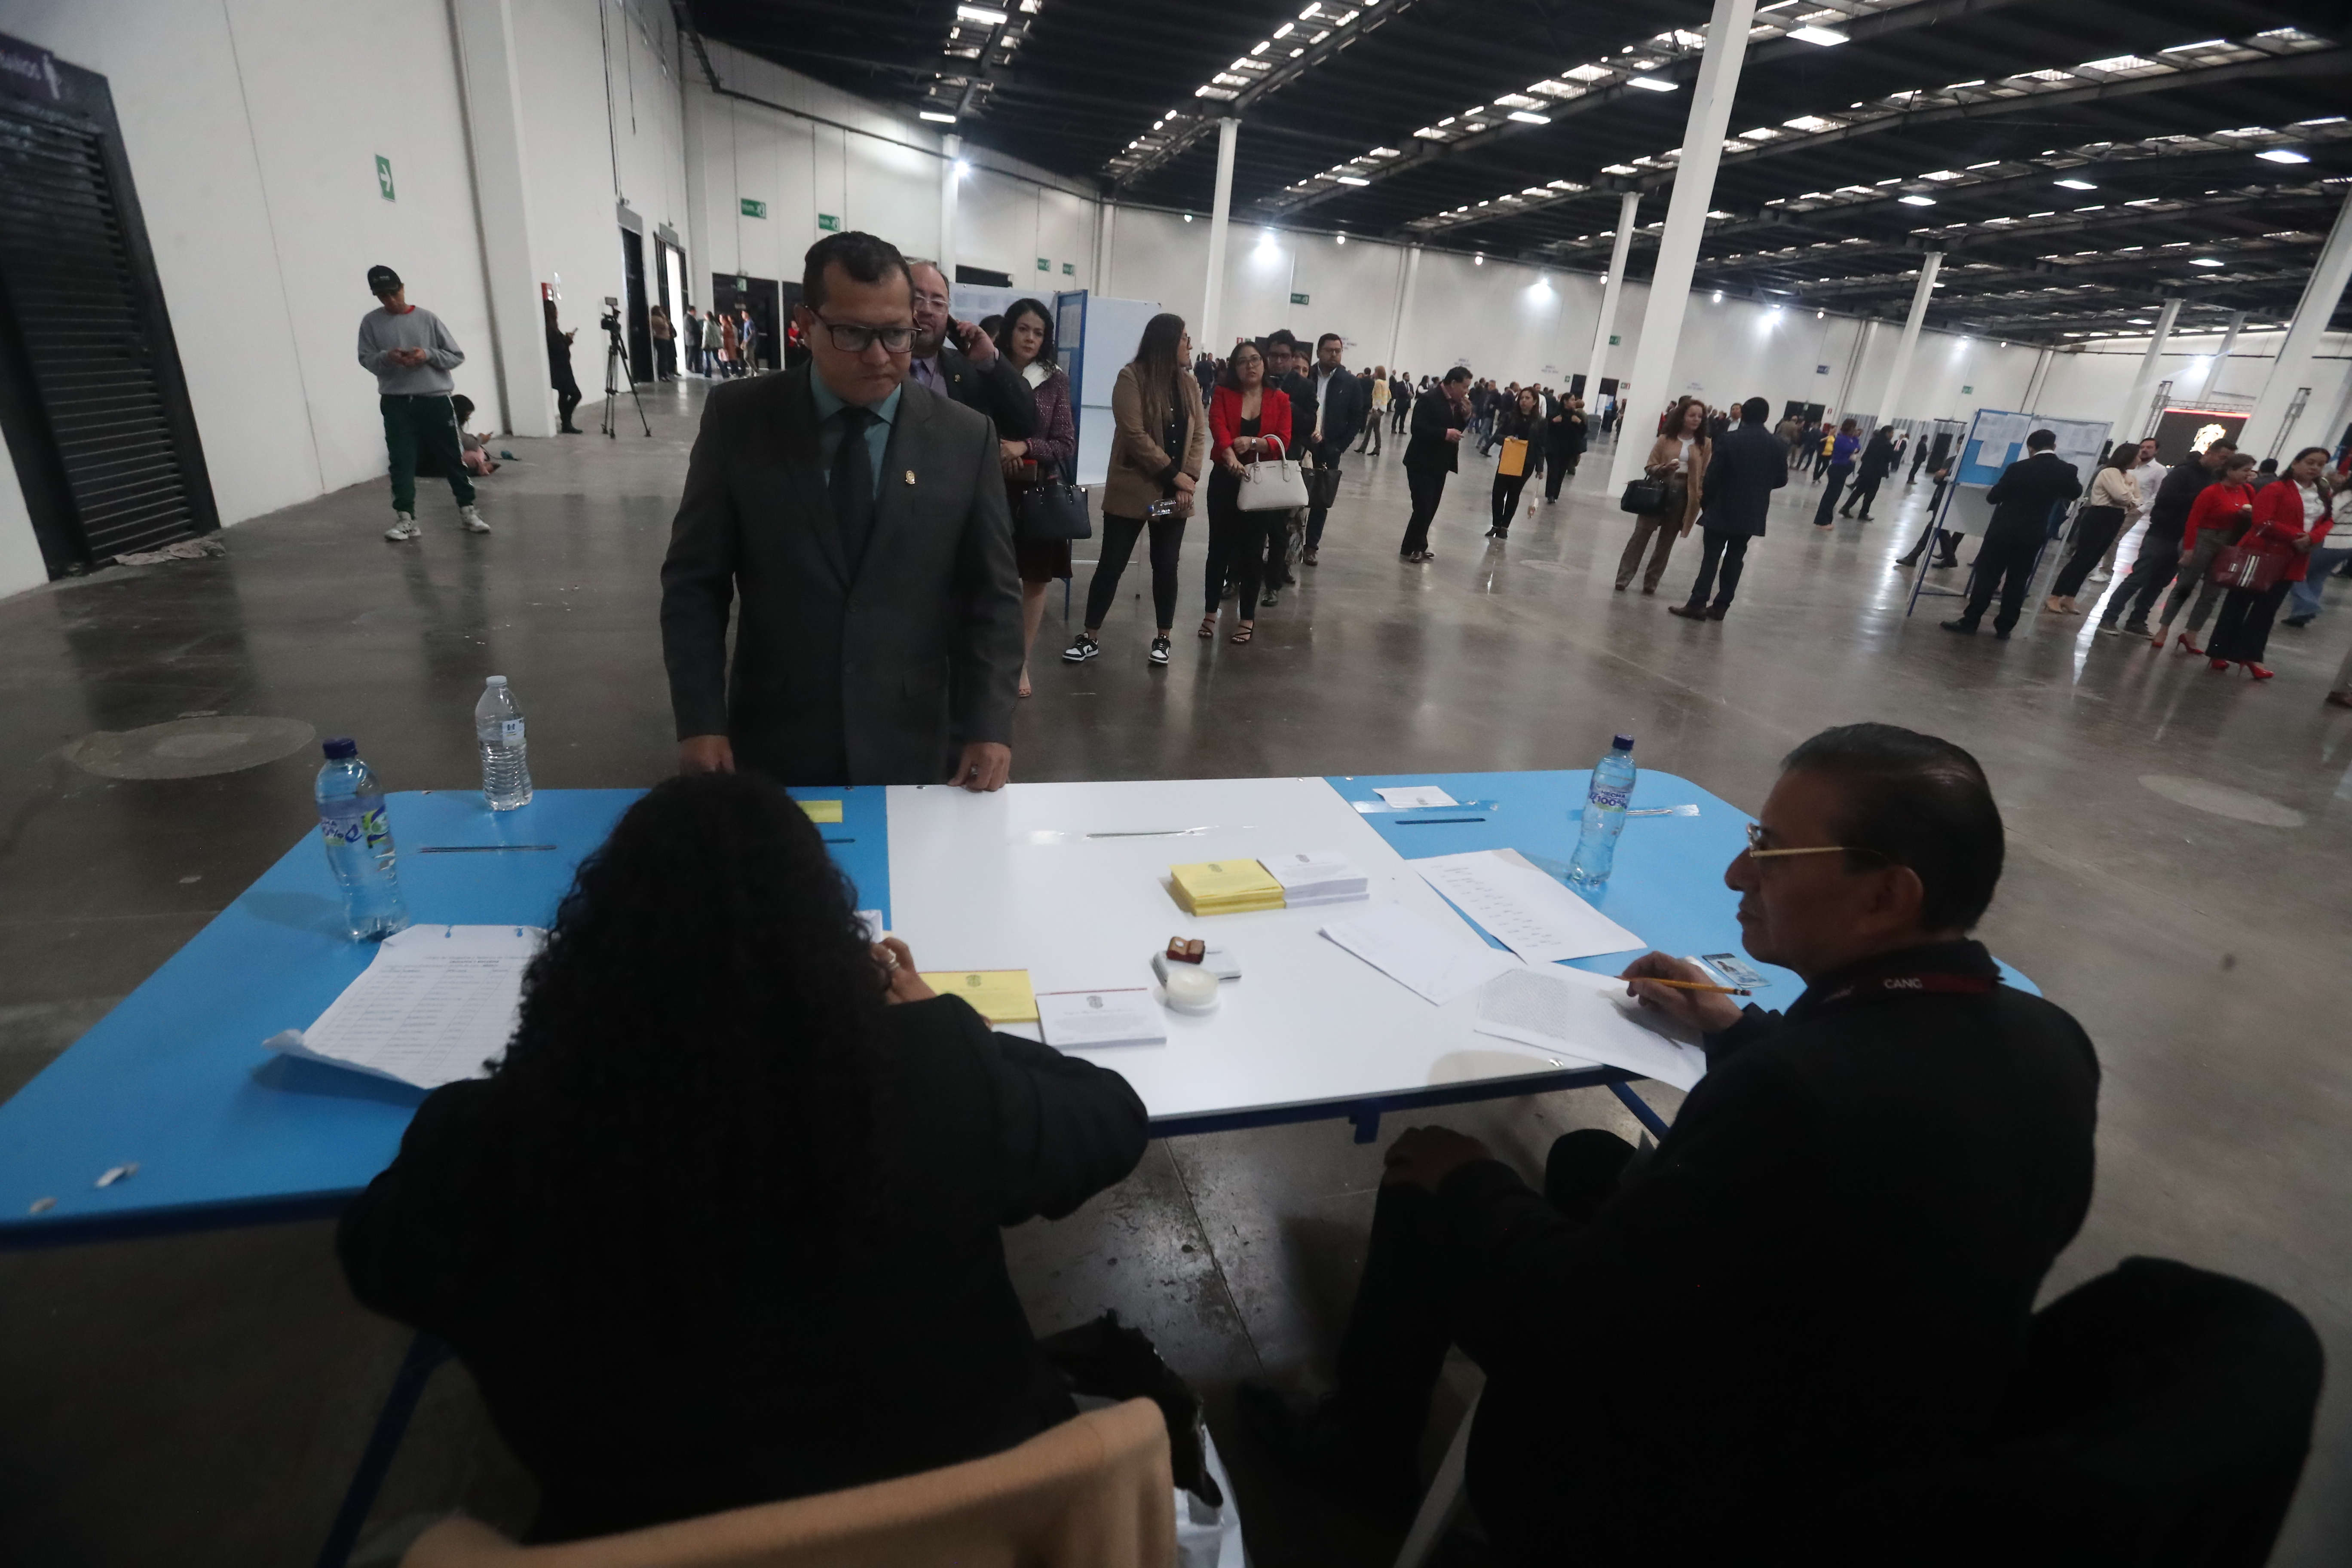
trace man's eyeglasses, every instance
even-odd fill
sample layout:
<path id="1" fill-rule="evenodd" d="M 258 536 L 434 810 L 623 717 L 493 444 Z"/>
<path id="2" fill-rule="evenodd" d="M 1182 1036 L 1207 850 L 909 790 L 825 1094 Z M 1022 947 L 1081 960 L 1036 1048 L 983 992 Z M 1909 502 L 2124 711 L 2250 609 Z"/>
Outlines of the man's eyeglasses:
<path id="1" fill-rule="evenodd" d="M 910 350 L 915 328 L 908 326 L 870 327 L 850 323 L 836 323 L 819 319 L 820 322 L 826 330 L 833 346 L 838 351 L 848 353 L 863 353 L 873 342 L 879 342 L 887 352 L 895 354 Z"/>
<path id="2" fill-rule="evenodd" d="M 1769 847 L 1769 833 L 1760 824 L 1749 823 L 1746 828 L 1747 852 L 1751 860 L 1832 853 L 1868 856 L 1882 861 L 1887 858 L 1884 852 L 1872 849 L 1832 845 L 1779 848 Z"/>

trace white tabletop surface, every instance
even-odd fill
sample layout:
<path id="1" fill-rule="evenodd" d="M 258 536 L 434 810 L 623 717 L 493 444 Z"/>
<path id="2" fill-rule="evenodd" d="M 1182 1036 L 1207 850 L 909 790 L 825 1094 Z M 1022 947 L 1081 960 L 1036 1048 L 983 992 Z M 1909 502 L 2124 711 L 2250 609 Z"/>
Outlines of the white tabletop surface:
<path id="1" fill-rule="evenodd" d="M 1244 968 L 1213 1014 L 1197 1017 L 1169 1011 L 1165 1046 L 1100 1047 L 1080 1053 L 1126 1075 L 1156 1119 L 1313 1105 L 1593 1065 L 1474 1032 L 1475 994 L 1439 1008 L 1318 934 L 1321 925 L 1364 910 L 1364 902 L 1200 918 L 1184 913 L 1166 887 L 1171 866 L 1303 850 L 1340 850 L 1368 874 L 1372 901 L 1405 904 L 1454 941 L 1478 945 L 1482 939 L 1320 777 L 1015 784 L 985 795 L 943 786 L 892 786 L 887 793 L 892 921 L 924 971 L 1026 968 L 1037 992 L 1156 985 L 1150 960 L 1173 935 L 1198 936 L 1233 951 Z M 1207 827 L 1187 837 L 1088 837 L 1088 834 Z"/>

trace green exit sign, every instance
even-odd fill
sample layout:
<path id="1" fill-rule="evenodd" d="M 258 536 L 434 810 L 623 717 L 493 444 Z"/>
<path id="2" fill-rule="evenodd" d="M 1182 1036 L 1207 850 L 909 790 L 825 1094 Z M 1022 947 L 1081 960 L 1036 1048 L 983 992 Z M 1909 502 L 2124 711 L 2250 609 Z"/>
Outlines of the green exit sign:
<path id="1" fill-rule="evenodd" d="M 767 217 L 767 205 L 762 201 L 748 198 L 741 198 L 740 202 L 740 212 L 743 216 L 762 219 Z"/>
<path id="2" fill-rule="evenodd" d="M 820 213 L 818 216 L 818 226 L 821 231 L 829 232 L 839 232 L 841 228 L 841 221 L 838 216 Z"/>
<path id="3" fill-rule="evenodd" d="M 1609 338 L 1609 344 L 1613 347 L 1622 344 L 1622 335 L 1612 333 Z"/>
<path id="4" fill-rule="evenodd" d="M 1064 276 L 1075 277 L 1075 262 L 1066 261 L 1062 264 L 1061 270 Z"/>
<path id="5" fill-rule="evenodd" d="M 378 154 L 374 159 L 382 199 L 388 201 L 396 201 L 392 166 L 388 158 Z"/>
<path id="6" fill-rule="evenodd" d="M 1052 268 L 1052 263 L 1048 258 L 1041 257 L 1036 258 L 1036 269 L 1041 272 L 1050 272 Z"/>
<path id="7" fill-rule="evenodd" d="M 1289 297 L 1290 303 L 1297 306 L 1305 306 L 1310 304 L 1310 298 L 1308 294 L 1304 292 L 1292 292 Z"/>
<path id="8" fill-rule="evenodd" d="M 1963 395 L 1973 395 L 1973 385 L 1963 385 L 1961 392 Z"/>

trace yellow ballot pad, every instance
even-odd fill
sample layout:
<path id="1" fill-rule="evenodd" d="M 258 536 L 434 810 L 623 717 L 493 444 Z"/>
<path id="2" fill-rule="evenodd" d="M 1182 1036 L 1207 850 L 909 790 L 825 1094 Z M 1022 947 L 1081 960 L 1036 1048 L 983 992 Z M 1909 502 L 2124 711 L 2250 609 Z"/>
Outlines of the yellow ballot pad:
<path id="1" fill-rule="evenodd" d="M 986 1020 L 992 1024 L 1037 1022 L 1039 1016 L 1029 973 L 1024 970 L 981 972 L 923 972 L 920 977 L 939 994 L 960 995 Z"/>
<path id="2" fill-rule="evenodd" d="M 843 822 L 843 802 L 837 799 L 803 800 L 797 802 L 812 823 L 822 825 L 837 825 Z"/>
<path id="3" fill-rule="evenodd" d="M 1191 914 L 1202 915 L 1282 909 L 1285 905 L 1282 885 L 1255 859 L 1236 859 L 1172 867 L 1171 872 L 1175 898 Z"/>
<path id="4" fill-rule="evenodd" d="M 1529 443 L 1524 438 L 1513 437 L 1504 439 L 1496 472 L 1501 477 L 1518 477 L 1525 474 Z"/>

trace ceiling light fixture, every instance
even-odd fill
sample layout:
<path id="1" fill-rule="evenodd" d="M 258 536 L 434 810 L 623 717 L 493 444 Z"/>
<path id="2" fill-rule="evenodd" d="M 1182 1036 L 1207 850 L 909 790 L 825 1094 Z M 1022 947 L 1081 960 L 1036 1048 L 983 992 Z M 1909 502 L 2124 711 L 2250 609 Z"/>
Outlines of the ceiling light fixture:
<path id="1" fill-rule="evenodd" d="M 1000 26 L 1007 24 L 1010 18 L 1008 12 L 985 5 L 971 4 L 959 4 L 956 15 L 960 20 L 983 24 L 992 26 Z"/>
<path id="2" fill-rule="evenodd" d="M 2223 268 L 2226 264 L 2222 261 L 2218 259 L 2207 258 L 2196 258 L 2191 259 L 2190 264 L 2200 268 Z"/>
<path id="3" fill-rule="evenodd" d="M 1347 236 L 1344 233 L 1335 236 L 1335 244 L 1343 247 L 1347 241 Z"/>
<path id="4" fill-rule="evenodd" d="M 2099 187 L 2094 183 L 2075 178 L 2069 177 L 2055 180 L 2053 184 L 2064 188 L 2078 191 L 2090 191 Z"/>
<path id="5" fill-rule="evenodd" d="M 1815 26 L 1805 26 L 1791 30 L 1787 36 L 1803 42 L 1820 47 L 1832 47 L 1849 41 L 1846 35 L 1830 28 Z"/>
<path id="6" fill-rule="evenodd" d="M 1914 193 L 1903 195 L 1898 199 L 1902 204 L 1921 206 L 1936 205 L 1935 198 Z"/>
<path id="7" fill-rule="evenodd" d="M 946 124 L 957 123 L 958 117 L 955 113 L 926 110 L 919 110 L 919 118 L 923 121 Z"/>
<path id="8" fill-rule="evenodd" d="M 1522 110 L 1513 110 L 1507 117 L 1511 121 L 1526 124 L 1541 125 L 1551 123 L 1550 117 L 1543 114 Z"/>
<path id="9" fill-rule="evenodd" d="M 1474 257 L 1474 265 L 1483 266 L 1485 258 L 1483 252 Z"/>
<path id="10" fill-rule="evenodd" d="M 2302 164 L 2311 161 L 2305 154 L 2284 148 L 2272 148 L 2258 153 L 2257 157 L 2263 160 L 2285 164 Z"/>
<path id="11" fill-rule="evenodd" d="M 1628 86 L 1661 92 L 1671 92 L 1678 89 L 1678 84 L 1669 80 L 1654 77 L 1635 75 L 1628 78 Z"/>
<path id="12" fill-rule="evenodd" d="M 1360 176 L 1341 174 L 1335 177 L 1339 184 L 1353 186 L 1366 186 L 1371 183 L 1369 179 Z"/>
<path id="13" fill-rule="evenodd" d="M 1712 299 L 1713 303 L 1721 303 L 1723 300 L 1723 294 L 1720 289 L 1713 290 Z"/>

